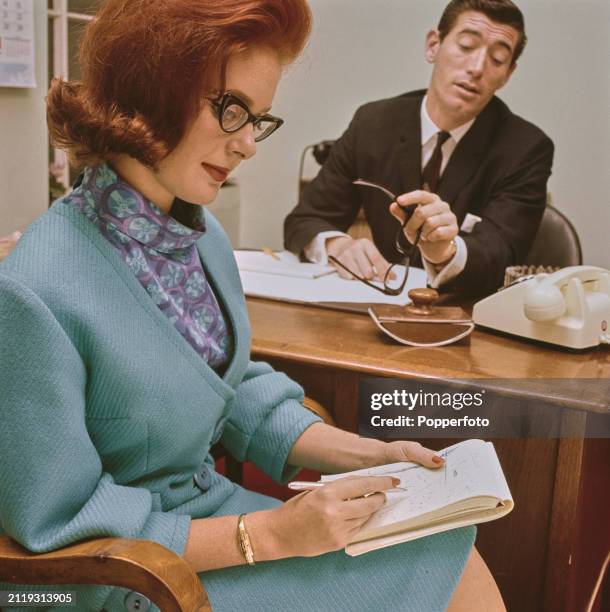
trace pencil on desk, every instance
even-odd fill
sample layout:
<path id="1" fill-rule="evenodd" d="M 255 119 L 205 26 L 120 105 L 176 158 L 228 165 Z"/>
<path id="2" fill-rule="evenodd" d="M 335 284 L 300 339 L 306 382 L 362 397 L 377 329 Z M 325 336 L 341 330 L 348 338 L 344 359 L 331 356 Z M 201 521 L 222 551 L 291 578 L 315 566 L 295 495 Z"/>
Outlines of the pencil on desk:
<path id="1" fill-rule="evenodd" d="M 273 250 L 268 247 L 263 247 L 262 250 L 262 252 L 268 255 L 274 259 L 279 261 L 281 259 L 280 258 Z"/>

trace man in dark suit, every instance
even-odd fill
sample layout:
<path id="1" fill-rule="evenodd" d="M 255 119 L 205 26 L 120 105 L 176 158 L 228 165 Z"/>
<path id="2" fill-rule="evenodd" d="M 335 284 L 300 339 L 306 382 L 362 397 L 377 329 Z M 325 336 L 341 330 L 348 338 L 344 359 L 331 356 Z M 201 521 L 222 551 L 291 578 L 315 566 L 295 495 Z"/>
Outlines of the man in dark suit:
<path id="1" fill-rule="evenodd" d="M 546 204 L 546 185 L 552 169 L 553 143 L 539 128 L 512 113 L 494 93 L 509 81 L 526 41 L 522 12 L 509 0 L 452 0 L 444 11 L 437 29 L 427 34 L 425 57 L 434 66 L 428 89 L 366 104 L 359 108 L 343 136 L 335 144 L 318 176 L 306 187 L 297 206 L 285 219 L 285 244 L 287 249 L 324 264 L 330 254 L 358 276 L 382 279 L 391 262 L 402 261 L 394 243 L 399 224 L 405 219 L 409 205 L 418 205 L 405 227 L 405 235 L 412 245 L 420 231 L 419 252 L 431 286 L 474 294 L 490 293 L 501 286 L 505 267 L 522 262 L 532 245 Z M 362 207 L 374 239 L 353 240 L 345 233 Z M 351 184 L 357 177 L 381 184 L 400 196 L 389 206 L 389 197 L 377 190 Z M 352 277 L 343 267 L 337 269 L 346 278 Z"/>

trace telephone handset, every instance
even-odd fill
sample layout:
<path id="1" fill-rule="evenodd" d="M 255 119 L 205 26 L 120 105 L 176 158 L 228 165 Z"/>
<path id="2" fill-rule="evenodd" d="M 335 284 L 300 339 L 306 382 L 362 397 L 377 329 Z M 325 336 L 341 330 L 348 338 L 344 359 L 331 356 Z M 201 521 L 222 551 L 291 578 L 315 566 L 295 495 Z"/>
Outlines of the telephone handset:
<path id="1" fill-rule="evenodd" d="M 473 319 L 476 325 L 535 340 L 575 349 L 584 349 L 603 344 L 610 344 L 610 271 L 592 266 L 571 266 L 550 274 L 539 274 L 509 286 L 475 304 L 473 311 Z"/>

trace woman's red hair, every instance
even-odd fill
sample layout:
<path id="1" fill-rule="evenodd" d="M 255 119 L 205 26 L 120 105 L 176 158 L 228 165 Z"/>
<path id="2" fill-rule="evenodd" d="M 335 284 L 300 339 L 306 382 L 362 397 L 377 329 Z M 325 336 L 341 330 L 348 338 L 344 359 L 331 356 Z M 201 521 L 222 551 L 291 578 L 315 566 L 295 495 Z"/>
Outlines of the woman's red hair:
<path id="1" fill-rule="evenodd" d="M 150 167 L 155 167 L 180 141 L 189 123 L 199 113 L 204 96 L 222 87 L 229 58 L 235 53 L 264 45 L 277 50 L 284 62 L 292 61 L 303 49 L 311 29 L 311 13 L 305 0 L 106 0 L 97 15 L 85 30 L 80 56 L 83 82 L 53 81 L 47 96 L 47 119 L 54 144 L 69 151 L 72 162 L 78 165 L 96 163 L 123 152 Z"/>

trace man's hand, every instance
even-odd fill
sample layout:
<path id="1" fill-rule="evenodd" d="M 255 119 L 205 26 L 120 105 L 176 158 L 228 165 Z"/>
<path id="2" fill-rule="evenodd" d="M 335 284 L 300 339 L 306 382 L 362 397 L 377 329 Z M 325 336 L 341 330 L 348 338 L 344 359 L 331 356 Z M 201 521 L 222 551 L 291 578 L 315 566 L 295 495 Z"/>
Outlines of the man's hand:
<path id="1" fill-rule="evenodd" d="M 390 207 L 390 212 L 402 223 L 407 215 L 402 208 L 416 203 L 418 206 L 405 227 L 405 235 L 411 244 L 415 242 L 418 231 L 421 227 L 421 234 L 418 246 L 424 258 L 432 264 L 446 264 L 455 254 L 455 247 L 453 241 L 459 231 L 456 217 L 446 202 L 442 201 L 438 195 L 422 190 L 402 194 Z"/>
<path id="2" fill-rule="evenodd" d="M 356 240 L 348 236 L 338 236 L 326 240 L 327 255 L 331 255 L 356 274 L 368 280 L 376 279 L 383 281 L 387 271 L 391 265 L 382 256 L 375 245 L 369 239 L 363 238 Z M 354 277 L 339 266 L 335 266 L 339 274 L 342 278 L 350 280 Z M 389 278 L 393 279 L 395 274 L 391 273 Z"/>

